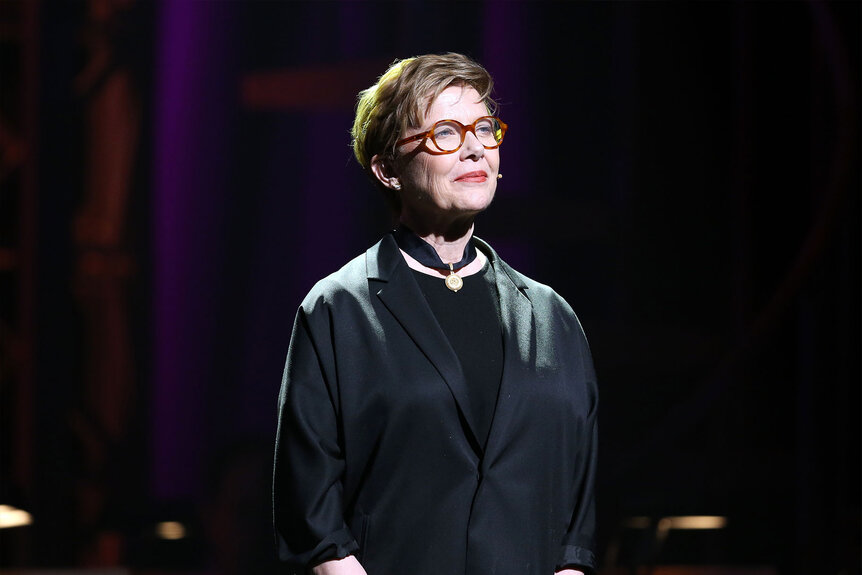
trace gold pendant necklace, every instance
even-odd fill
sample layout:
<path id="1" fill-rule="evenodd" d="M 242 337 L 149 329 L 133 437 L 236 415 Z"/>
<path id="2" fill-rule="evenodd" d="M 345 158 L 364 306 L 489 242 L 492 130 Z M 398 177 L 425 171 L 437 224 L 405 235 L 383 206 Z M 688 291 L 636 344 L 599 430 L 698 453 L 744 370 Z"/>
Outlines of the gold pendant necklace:
<path id="1" fill-rule="evenodd" d="M 448 289 L 454 292 L 459 291 L 463 286 L 463 281 L 461 277 L 457 275 L 454 271 L 453 264 L 449 262 L 450 273 L 445 279 L 445 283 Z"/>

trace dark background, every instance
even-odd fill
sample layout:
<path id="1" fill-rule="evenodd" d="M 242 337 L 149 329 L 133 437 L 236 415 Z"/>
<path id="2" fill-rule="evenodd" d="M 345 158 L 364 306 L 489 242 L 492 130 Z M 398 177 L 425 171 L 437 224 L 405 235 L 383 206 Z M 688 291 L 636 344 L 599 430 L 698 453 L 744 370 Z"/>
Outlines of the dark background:
<path id="1" fill-rule="evenodd" d="M 477 232 L 517 269 L 555 288 L 577 310 L 591 343 L 601 390 L 600 553 L 605 569 L 656 564 L 763 566 L 770 573 L 858 573 L 860 568 L 860 4 L 856 2 L 283 2 L 102 0 L 63 2 L 0 1 L 3 78 L 0 82 L 2 357 L 0 366 L 1 498 L 33 513 L 32 526 L 0 530 L 0 567 L 112 566 L 214 573 L 275 573 L 268 497 L 276 400 L 294 312 L 310 285 L 368 247 L 390 227 L 384 204 L 351 155 L 348 136 L 357 91 L 370 85 L 393 59 L 422 53 L 458 50 L 481 61 L 495 77 L 500 116 L 509 124 L 495 205 L 477 220 Z M 659 519 L 679 515 L 722 515 L 726 529 L 700 532 L 672 531 L 660 546 L 654 538 Z M 153 526 L 166 519 L 184 523 L 186 539 L 157 539 Z M 634 529 L 630 517 L 650 518 Z"/>

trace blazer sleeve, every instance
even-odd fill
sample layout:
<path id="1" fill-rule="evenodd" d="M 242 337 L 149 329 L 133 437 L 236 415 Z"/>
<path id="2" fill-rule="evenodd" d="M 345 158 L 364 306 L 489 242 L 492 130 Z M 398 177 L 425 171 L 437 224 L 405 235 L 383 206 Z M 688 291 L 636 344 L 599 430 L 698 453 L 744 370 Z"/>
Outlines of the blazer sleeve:
<path id="1" fill-rule="evenodd" d="M 583 428 L 583 436 L 574 439 L 581 443 L 581 452 L 577 462 L 575 478 L 575 501 L 570 523 L 564 538 L 557 570 L 568 567 L 581 569 L 588 573 L 596 572 L 597 564 L 594 551 L 596 526 L 595 509 L 595 484 L 597 464 L 598 434 L 598 392 L 594 368 L 589 347 L 580 324 L 575 317 L 579 339 L 579 349 L 576 356 L 580 361 L 580 374 L 583 381 L 572 387 L 582 392 L 589 407 Z"/>
<path id="2" fill-rule="evenodd" d="M 292 569 L 291 573 L 306 573 L 306 568 L 330 559 L 342 558 L 355 552 L 359 547 L 344 519 L 342 477 L 344 469 L 344 461 L 338 433 L 338 404 L 334 381 L 334 360 L 331 353 L 328 314 L 312 311 L 309 315 L 300 307 L 295 320 L 278 402 L 278 420 L 273 479 L 273 497 L 274 525 L 279 558 Z"/>

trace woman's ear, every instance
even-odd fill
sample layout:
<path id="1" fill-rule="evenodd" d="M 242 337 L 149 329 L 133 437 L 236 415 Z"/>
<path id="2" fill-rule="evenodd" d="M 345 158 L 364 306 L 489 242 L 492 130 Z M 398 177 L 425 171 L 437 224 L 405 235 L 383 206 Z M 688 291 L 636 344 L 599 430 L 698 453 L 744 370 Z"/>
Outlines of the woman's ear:
<path id="1" fill-rule="evenodd" d="M 397 190 L 401 190 L 401 183 L 394 171 L 390 159 L 386 159 L 379 155 L 373 155 L 370 166 L 372 172 L 378 180 L 386 187 L 390 189 Z"/>

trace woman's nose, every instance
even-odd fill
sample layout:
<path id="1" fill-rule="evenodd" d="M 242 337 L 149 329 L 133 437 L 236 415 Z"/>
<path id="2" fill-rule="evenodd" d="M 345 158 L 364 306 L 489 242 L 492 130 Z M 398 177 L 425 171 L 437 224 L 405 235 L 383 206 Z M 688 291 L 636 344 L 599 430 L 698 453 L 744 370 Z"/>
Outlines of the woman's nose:
<path id="1" fill-rule="evenodd" d="M 483 157 L 485 149 L 484 147 L 472 131 L 466 133 L 464 142 L 461 148 L 462 152 L 462 158 L 465 159 L 472 157 L 479 158 Z"/>

